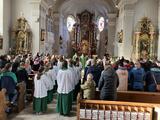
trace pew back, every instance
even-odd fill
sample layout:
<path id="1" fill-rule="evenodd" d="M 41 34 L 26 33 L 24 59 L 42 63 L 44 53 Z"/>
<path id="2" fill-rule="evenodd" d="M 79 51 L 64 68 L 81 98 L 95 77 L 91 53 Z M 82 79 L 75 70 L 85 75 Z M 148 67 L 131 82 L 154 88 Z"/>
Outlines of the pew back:
<path id="1" fill-rule="evenodd" d="M 6 91 L 1 90 L 0 93 L 0 120 L 6 120 L 6 115 L 5 110 L 7 106 L 6 105 L 5 92 Z"/>
<path id="2" fill-rule="evenodd" d="M 160 119 L 158 115 L 159 115 L 160 105 L 158 99 L 160 95 L 158 94 L 160 93 L 149 93 L 149 96 L 145 98 L 143 95 L 147 95 L 147 93 L 141 92 L 143 93 L 129 92 L 124 92 L 120 91 L 122 92 L 118 92 L 118 99 L 119 101 L 111 101 L 93 100 L 84 100 L 79 98 L 81 98 L 80 94 L 78 95 L 77 100 L 77 119 L 80 120 L 108 120 L 113 119 L 120 120 L 129 119 L 129 118 L 124 118 L 125 117 L 130 115 L 130 120 L 131 119 L 140 120 L 158 120 Z M 153 102 L 155 96 L 156 98 L 155 103 Z M 98 91 L 96 95 L 100 94 L 99 93 Z M 138 97 L 134 97 L 137 95 L 138 93 Z M 121 102 L 120 100 L 124 101 L 125 102 Z M 140 119 L 136 119 L 136 117 L 138 118 Z M 133 98 L 132 96 L 133 93 Z M 146 98 L 146 102 L 145 100 Z"/>

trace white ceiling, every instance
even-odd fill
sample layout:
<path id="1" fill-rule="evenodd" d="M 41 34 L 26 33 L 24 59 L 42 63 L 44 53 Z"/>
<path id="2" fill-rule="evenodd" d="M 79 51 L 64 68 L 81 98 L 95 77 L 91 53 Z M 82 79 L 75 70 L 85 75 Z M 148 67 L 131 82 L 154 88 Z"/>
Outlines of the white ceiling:
<path id="1" fill-rule="evenodd" d="M 48 6 L 53 6 L 53 10 L 57 12 L 59 11 L 60 12 L 64 15 L 69 14 L 74 14 L 79 13 L 85 10 L 87 10 L 91 12 L 102 13 L 100 14 L 106 15 L 108 13 L 112 13 L 116 12 L 116 9 L 115 4 L 116 4 L 118 3 L 116 2 L 120 0 L 44 0 L 50 5 Z"/>
<path id="2" fill-rule="evenodd" d="M 104 16 L 107 16 L 108 13 L 115 13 L 116 11 L 115 3 L 111 0 L 67 0 L 61 5 L 60 10 L 60 12 L 64 15 L 69 14 L 73 14 L 75 15 L 76 13 L 80 13 L 85 10 L 87 10 L 91 12 L 96 14 L 100 14 Z"/>

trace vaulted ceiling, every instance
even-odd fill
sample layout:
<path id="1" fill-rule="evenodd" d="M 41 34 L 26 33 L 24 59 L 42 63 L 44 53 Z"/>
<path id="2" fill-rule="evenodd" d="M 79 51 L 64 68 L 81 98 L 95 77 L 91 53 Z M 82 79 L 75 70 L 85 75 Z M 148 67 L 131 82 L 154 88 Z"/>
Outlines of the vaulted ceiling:
<path id="1" fill-rule="evenodd" d="M 94 11 L 95 9 L 99 12 L 104 12 L 104 11 L 108 13 L 115 13 L 117 9 L 116 6 L 120 0 L 45 0 L 43 1 L 47 2 L 50 7 L 51 5 L 55 13 L 56 12 L 64 11 L 65 13 L 68 12 L 70 13 L 71 11 L 78 12 L 82 11 L 82 10 L 86 9 L 90 11 Z"/>

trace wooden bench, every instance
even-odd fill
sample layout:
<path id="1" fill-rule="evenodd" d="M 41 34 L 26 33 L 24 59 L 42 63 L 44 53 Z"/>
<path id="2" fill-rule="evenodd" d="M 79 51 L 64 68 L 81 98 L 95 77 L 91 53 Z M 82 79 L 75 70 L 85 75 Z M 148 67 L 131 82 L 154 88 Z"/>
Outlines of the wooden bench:
<path id="1" fill-rule="evenodd" d="M 18 90 L 19 94 L 17 102 L 19 104 L 17 105 L 18 109 L 18 112 L 21 112 L 25 107 L 25 99 L 26 87 L 24 82 L 23 82 L 18 85 L 19 91 Z"/>
<path id="2" fill-rule="evenodd" d="M 104 116 L 103 117 L 105 116 L 106 112 L 105 111 L 109 112 L 110 111 L 118 111 L 117 114 L 120 110 L 121 113 L 123 110 L 123 113 L 127 111 L 128 111 L 131 113 L 146 113 L 150 114 L 151 118 L 148 120 L 160 120 L 160 99 L 160 93 L 150 93 L 146 92 L 128 91 L 118 91 L 117 96 L 118 96 L 118 100 L 116 101 L 104 101 L 98 100 L 99 98 L 99 91 L 97 91 L 96 94 L 97 100 L 84 100 L 80 99 L 80 94 L 77 99 L 78 104 L 77 109 L 77 119 L 80 120 L 84 112 L 85 117 L 88 117 L 85 115 L 89 114 L 86 112 L 92 111 L 91 112 L 90 114 L 100 114 L 99 111 L 103 114 L 104 112 Z M 98 112 L 94 113 L 94 112 L 98 110 Z M 101 120 L 102 118 L 99 118 L 99 120 Z M 100 115 L 97 117 L 101 116 L 103 115 Z M 92 119 L 94 119 L 93 118 L 89 118 Z M 95 119 L 95 116 L 93 116 L 94 117 Z M 92 112 L 93 110 L 93 113 Z M 104 120 L 104 118 L 103 119 Z"/>
<path id="3" fill-rule="evenodd" d="M 29 78 L 27 82 L 26 83 L 26 89 L 27 99 L 28 101 L 32 101 L 33 100 L 34 86 L 34 80 L 35 74 L 29 74 L 29 76 L 28 74 Z"/>
<path id="4" fill-rule="evenodd" d="M 160 92 L 147 92 L 131 91 L 117 91 L 117 101 L 122 101 L 131 102 L 135 102 L 150 103 L 155 103 L 160 104 Z M 100 92 L 98 91 L 96 91 L 96 96 L 95 100 L 99 100 L 100 98 Z"/>
<path id="5" fill-rule="evenodd" d="M 0 91 L 0 120 L 6 120 L 7 116 L 6 118 L 6 114 L 5 110 L 7 106 L 6 104 L 7 104 L 5 96 L 5 92 L 6 92 L 4 89 Z"/>

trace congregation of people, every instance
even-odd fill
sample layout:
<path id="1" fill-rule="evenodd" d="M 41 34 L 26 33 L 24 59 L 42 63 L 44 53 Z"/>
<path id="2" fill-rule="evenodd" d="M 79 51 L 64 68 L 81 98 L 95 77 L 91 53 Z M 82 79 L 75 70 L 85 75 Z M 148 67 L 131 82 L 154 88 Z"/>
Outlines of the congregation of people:
<path id="1" fill-rule="evenodd" d="M 37 115 L 47 112 L 47 105 L 53 101 L 53 94 L 57 93 L 56 100 L 56 111 L 62 115 L 69 115 L 72 109 L 72 105 L 80 91 L 83 91 L 83 99 L 95 99 L 95 93 L 97 90 L 100 91 L 100 100 L 117 100 L 117 91 L 126 91 L 130 90 L 137 91 L 141 91 L 156 92 L 157 90 L 156 86 L 160 81 L 160 63 L 157 59 L 153 61 L 140 59 L 135 62 L 127 60 L 122 57 L 113 62 L 108 54 L 105 54 L 103 60 L 96 57 L 89 57 L 83 54 L 79 57 L 76 53 L 72 58 L 66 58 L 60 55 L 40 55 L 38 52 L 34 57 L 30 54 L 26 55 L 16 55 L 18 56 L 10 55 L 4 55 L 0 56 L 0 90 L 6 90 L 6 98 L 10 103 L 6 111 L 8 113 L 12 112 L 12 107 L 17 105 L 18 91 L 18 85 L 22 83 L 27 86 L 30 74 L 34 74 L 33 110 Z M 26 96 L 24 99 L 26 100 Z"/>

